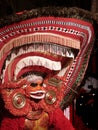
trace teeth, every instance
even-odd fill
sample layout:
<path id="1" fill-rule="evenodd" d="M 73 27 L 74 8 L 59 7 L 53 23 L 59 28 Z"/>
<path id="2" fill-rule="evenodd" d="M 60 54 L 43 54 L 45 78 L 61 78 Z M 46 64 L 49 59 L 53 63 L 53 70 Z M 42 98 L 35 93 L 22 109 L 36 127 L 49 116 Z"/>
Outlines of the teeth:
<path id="1" fill-rule="evenodd" d="M 8 60 L 6 60 L 6 65 L 7 67 L 10 61 Z"/>
<path id="2" fill-rule="evenodd" d="M 34 44 L 29 46 L 29 48 L 28 46 L 26 50 L 25 50 L 22 48 L 21 47 L 16 55 L 14 52 L 12 53 L 11 54 L 10 60 L 9 61 L 11 61 L 18 56 L 22 55 L 23 54 L 35 51 L 46 52 L 46 51 L 57 55 L 65 56 L 74 58 L 74 55 L 72 51 L 70 50 L 72 49 L 67 48 L 63 46 L 63 47 L 59 45 L 58 46 L 50 44 L 40 44 L 34 43 Z M 7 62 L 9 63 L 11 62 Z M 8 65 L 7 63 L 6 65 Z"/>
<path id="3" fill-rule="evenodd" d="M 64 75 L 69 68 L 69 66 L 68 66 L 64 68 L 56 75 L 60 77 L 64 76 Z"/>
<path id="4" fill-rule="evenodd" d="M 63 48 L 62 51 L 62 56 L 65 57 L 66 56 L 67 48 Z"/>
<path id="5" fill-rule="evenodd" d="M 50 52 L 50 44 L 43 44 L 42 49 L 43 47 L 42 51 L 43 49 L 43 52 Z"/>
<path id="6" fill-rule="evenodd" d="M 11 60 L 13 60 L 16 56 L 15 52 L 14 54 L 13 52 L 11 55 Z"/>
<path id="7" fill-rule="evenodd" d="M 67 57 L 74 58 L 74 55 L 70 49 L 69 48 L 68 54 L 69 52 L 69 56 Z"/>
<path id="8" fill-rule="evenodd" d="M 17 55 L 21 55 L 23 51 L 22 52 L 23 48 L 20 48 L 18 53 L 17 54 Z M 14 53 L 14 52 L 13 51 L 13 53 Z"/>
<path id="9" fill-rule="evenodd" d="M 27 52 L 31 52 L 35 50 L 34 49 L 33 46 L 30 46 L 27 50 Z"/>
<path id="10" fill-rule="evenodd" d="M 61 70 L 61 62 L 57 61 L 59 62 L 53 61 L 52 61 L 48 59 L 38 56 L 30 56 L 25 58 L 24 58 L 19 61 L 16 66 L 15 72 L 15 76 L 17 76 L 17 75 L 21 69 L 28 66 L 35 65 L 43 66 L 51 70 L 55 70 L 56 71 Z"/>
<path id="11" fill-rule="evenodd" d="M 6 60 L 5 64 L 5 68 L 2 69 L 5 70 L 6 70 L 7 67 L 12 61 L 13 60 L 18 56 L 19 56 L 23 54 L 37 51 L 42 52 L 48 52 L 53 54 L 60 55 L 64 57 L 75 58 L 74 54 L 73 53 L 70 48 L 62 46 L 49 43 L 48 44 L 42 43 L 34 43 L 28 46 L 26 44 L 25 48 L 27 49 L 22 48 L 22 47 L 17 50 L 17 54 L 15 54 L 14 49 L 12 52 Z M 53 70 L 60 70 L 61 68 L 61 67 L 60 63 L 59 63 L 52 61 L 53 62 L 48 61 L 48 58 L 47 61 L 44 57 L 43 60 L 41 56 L 39 60 L 39 58 L 35 59 L 37 58 L 34 59 L 33 57 L 34 60 L 30 60 L 29 58 L 29 61 L 27 60 L 29 63 L 29 65 L 36 65 L 45 66 L 45 67 L 50 69 Z M 21 65 L 17 65 L 17 68 L 21 68 L 22 65 L 22 69 L 24 65 L 23 64 Z M 6 71 L 1 71 L 4 72 Z M 4 76 L 4 73 L 3 74 Z"/>
<path id="12" fill-rule="evenodd" d="M 31 59 L 27 61 L 29 62 L 28 65 L 30 66 L 35 62 L 31 61 L 33 60 Z M 24 64 L 27 66 L 27 63 Z M 25 60 L 24 61 L 25 63 Z"/>
<path id="13" fill-rule="evenodd" d="M 66 55 L 67 57 L 74 58 L 74 54 L 69 50 L 70 51 L 66 51 Z"/>

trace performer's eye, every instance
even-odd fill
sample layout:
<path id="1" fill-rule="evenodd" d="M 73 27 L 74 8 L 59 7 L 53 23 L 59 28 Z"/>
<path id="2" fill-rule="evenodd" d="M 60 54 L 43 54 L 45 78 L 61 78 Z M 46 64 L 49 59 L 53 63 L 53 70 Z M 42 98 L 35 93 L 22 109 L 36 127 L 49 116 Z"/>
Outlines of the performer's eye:
<path id="1" fill-rule="evenodd" d="M 39 84 L 35 83 L 31 83 L 32 88 L 33 87 L 35 87 Z"/>
<path id="2" fill-rule="evenodd" d="M 39 85 L 42 86 L 43 86 L 43 82 Z"/>

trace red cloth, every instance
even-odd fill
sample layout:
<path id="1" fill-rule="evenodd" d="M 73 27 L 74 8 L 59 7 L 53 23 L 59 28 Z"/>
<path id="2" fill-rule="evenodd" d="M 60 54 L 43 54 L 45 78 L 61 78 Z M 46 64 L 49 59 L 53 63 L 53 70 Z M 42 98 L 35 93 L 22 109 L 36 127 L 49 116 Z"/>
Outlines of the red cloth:
<path id="1" fill-rule="evenodd" d="M 24 124 L 24 118 L 11 118 L 5 117 L 7 118 L 4 118 L 1 124 L 1 126 L 0 130 L 23 130 Z"/>
<path id="2" fill-rule="evenodd" d="M 54 125 L 54 130 L 75 130 L 72 125 L 70 121 L 65 117 L 63 112 L 59 107 L 54 113 L 50 115 L 50 123 Z"/>
<path id="3" fill-rule="evenodd" d="M 50 114 L 50 125 L 53 125 L 54 126 L 54 130 L 74 130 L 74 129 L 71 123 L 64 115 L 62 110 L 60 109 L 56 109 L 58 110 L 54 111 L 54 113 Z M 11 118 L 5 117 L 7 118 L 4 118 L 1 125 L 1 129 L 0 130 L 23 130 L 25 118 Z"/>

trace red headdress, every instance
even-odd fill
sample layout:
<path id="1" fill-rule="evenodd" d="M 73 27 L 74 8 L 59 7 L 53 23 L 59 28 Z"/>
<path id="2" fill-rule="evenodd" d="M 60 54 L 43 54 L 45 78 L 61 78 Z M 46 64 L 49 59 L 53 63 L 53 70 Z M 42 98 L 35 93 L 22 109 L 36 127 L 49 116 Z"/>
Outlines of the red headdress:
<path id="1" fill-rule="evenodd" d="M 5 102 L 5 106 L 12 114 L 16 116 L 20 116 L 27 115 L 29 110 L 31 112 L 32 106 L 37 108 L 42 107 L 46 111 L 50 113 L 56 109 L 61 108 L 68 106 L 75 96 L 79 90 L 78 86 L 79 86 L 84 76 L 88 63 L 93 44 L 94 39 L 94 35 L 93 20 L 89 17 L 91 14 L 83 10 L 75 8 L 48 8 L 44 8 L 34 9 L 28 12 L 22 14 L 18 14 L 9 18 L 2 22 L 0 32 L 0 68 L 2 92 L 3 98 Z M 38 105 L 29 102 L 28 94 L 24 94 L 27 92 L 26 87 L 30 84 L 23 79 L 28 75 L 34 74 L 40 75 L 46 80 L 44 81 L 45 87 L 46 95 L 44 100 L 42 100 L 41 104 L 37 106 Z"/>

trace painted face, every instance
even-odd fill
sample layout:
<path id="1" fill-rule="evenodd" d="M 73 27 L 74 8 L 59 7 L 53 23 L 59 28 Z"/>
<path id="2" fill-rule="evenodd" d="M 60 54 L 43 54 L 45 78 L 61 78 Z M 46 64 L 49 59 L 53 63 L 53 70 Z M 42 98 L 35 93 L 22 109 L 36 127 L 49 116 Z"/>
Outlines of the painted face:
<path id="1" fill-rule="evenodd" d="M 48 111 L 55 108 L 59 107 L 63 107 L 68 105 L 77 93 L 78 87 L 84 75 L 88 62 L 92 48 L 92 38 L 94 34 L 93 27 L 90 23 L 85 21 L 73 18 L 57 17 L 42 16 L 35 18 L 31 18 L 27 20 L 23 20 L 7 26 L 0 29 L 1 36 L 0 39 L 1 44 L 0 59 L 0 67 L 2 95 L 6 105 L 6 107 L 9 111 L 15 115 L 26 115 L 29 110 L 36 109 L 40 109 L 38 108 L 44 109 Z M 34 80 L 33 74 L 41 75 L 34 78 L 37 80 Z"/>
<path id="2" fill-rule="evenodd" d="M 26 93 L 30 96 L 30 98 L 37 100 L 43 99 L 45 96 L 45 91 L 43 87 L 43 78 L 41 76 L 31 75 L 30 77 L 30 75 L 26 77 L 26 80 L 30 83 L 26 89 Z"/>

